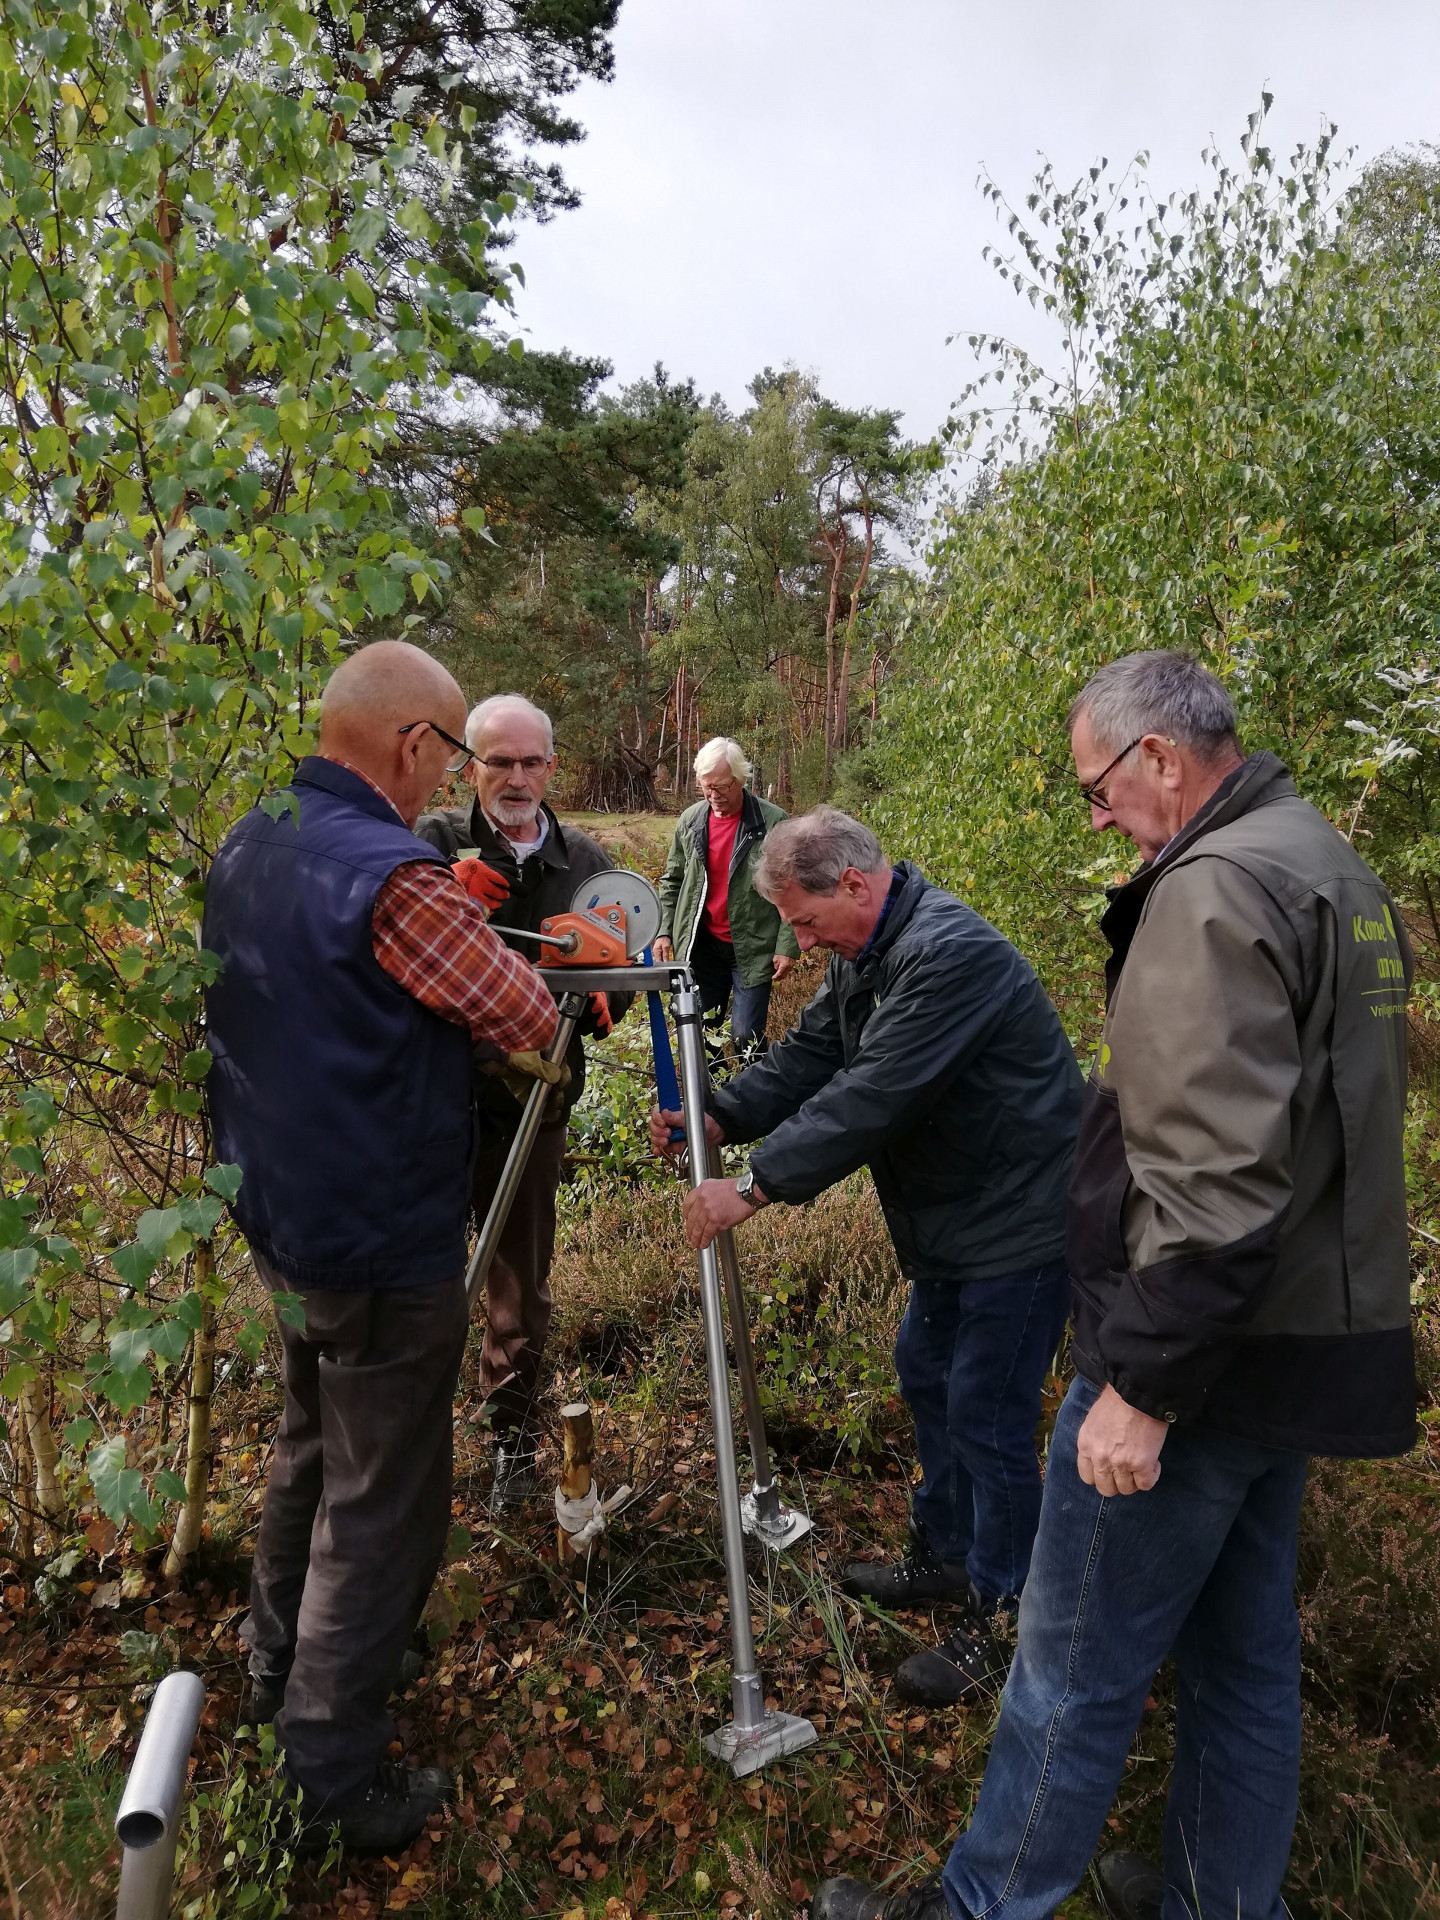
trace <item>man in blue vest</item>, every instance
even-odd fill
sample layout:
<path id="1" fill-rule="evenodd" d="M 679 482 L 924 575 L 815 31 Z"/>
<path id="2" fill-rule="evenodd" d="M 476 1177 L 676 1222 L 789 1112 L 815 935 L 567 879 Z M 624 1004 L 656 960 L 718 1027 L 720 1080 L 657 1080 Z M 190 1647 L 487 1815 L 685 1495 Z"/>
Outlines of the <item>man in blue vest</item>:
<path id="1" fill-rule="evenodd" d="M 416 1837 L 450 1792 L 444 1772 L 387 1764 L 395 1727 L 386 1705 L 442 1554 L 451 1512 L 452 1398 L 467 1330 L 464 1276 L 472 1149 L 471 1053 L 549 1078 L 538 1052 L 555 1032 L 555 1005 L 531 966 L 503 945 L 443 857 L 410 830 L 460 745 L 467 706 L 452 676 L 414 646 L 380 641 L 350 658 L 330 679 L 322 700 L 318 754 L 302 759 L 278 818 L 257 807 L 228 836 L 210 872 L 203 939 L 223 967 L 208 995 L 211 1109 L 218 1157 L 243 1169 L 234 1214 L 270 1292 L 301 1297 L 303 1327 L 280 1318 L 286 1404 L 271 1459 L 246 1626 L 255 1717 L 273 1713 L 289 1779 L 299 1788 L 305 1847 L 323 1848 L 331 1831 L 352 1851 L 396 1852 Z"/>

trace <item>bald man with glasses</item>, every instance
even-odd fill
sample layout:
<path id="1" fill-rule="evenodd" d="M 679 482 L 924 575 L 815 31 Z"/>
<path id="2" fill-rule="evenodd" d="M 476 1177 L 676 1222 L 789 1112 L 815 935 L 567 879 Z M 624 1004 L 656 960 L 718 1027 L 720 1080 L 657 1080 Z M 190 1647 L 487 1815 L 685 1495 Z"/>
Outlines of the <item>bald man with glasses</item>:
<path id="1" fill-rule="evenodd" d="M 451 1789 L 441 1770 L 392 1765 L 386 1755 L 397 1730 L 386 1704 L 439 1563 L 450 1523 L 453 1395 L 469 1322 L 464 1288 L 473 1137 L 472 1049 L 513 1066 L 537 1059 L 558 1023 L 554 1001 L 531 965 L 501 943 L 446 860 L 412 828 L 458 749 L 466 712 L 460 688 L 438 663 L 405 642 L 374 642 L 334 673 L 322 696 L 318 752 L 302 760 L 278 813 L 257 806 L 227 836 L 208 877 L 203 943 L 221 962 L 206 1000 L 216 1158 L 243 1172 L 233 1211 L 270 1293 L 298 1297 L 299 1315 L 281 1301 L 284 1412 L 274 1443 L 254 1560 L 249 1620 L 250 1719 L 274 1720 L 289 1780 L 300 1789 L 303 1850 L 322 1850 L 333 1827 L 350 1851 L 396 1853 L 416 1837 Z"/>

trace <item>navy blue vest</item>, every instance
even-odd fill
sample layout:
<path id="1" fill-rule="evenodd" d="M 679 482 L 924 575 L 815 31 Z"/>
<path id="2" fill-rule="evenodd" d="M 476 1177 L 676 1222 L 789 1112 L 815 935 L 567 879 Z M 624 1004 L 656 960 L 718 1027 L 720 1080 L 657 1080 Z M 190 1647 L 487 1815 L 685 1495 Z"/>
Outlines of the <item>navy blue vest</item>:
<path id="1" fill-rule="evenodd" d="M 473 1131 L 469 1034 L 408 995 L 373 958 L 371 922 L 375 899 L 388 876 L 403 863 L 444 859 L 407 830 L 388 803 L 358 776 L 330 760 L 303 759 L 292 786 L 301 816 L 250 811 L 223 843 L 209 875 L 202 941 L 224 968 L 207 995 L 208 1043 L 214 1057 L 208 1084 L 217 1158 L 244 1170 L 233 1213 L 251 1245 L 298 1289 L 367 1289 L 437 1283 L 465 1268 Z"/>

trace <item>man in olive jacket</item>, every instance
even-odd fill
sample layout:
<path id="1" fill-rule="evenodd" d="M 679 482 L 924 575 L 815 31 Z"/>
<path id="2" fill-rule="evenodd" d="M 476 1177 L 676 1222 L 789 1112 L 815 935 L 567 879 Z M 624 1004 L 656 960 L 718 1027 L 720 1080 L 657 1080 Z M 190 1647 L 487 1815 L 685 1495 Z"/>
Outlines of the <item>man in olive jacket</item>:
<path id="1" fill-rule="evenodd" d="M 656 960 L 677 958 L 693 970 L 704 1009 L 718 1024 L 732 1000 L 731 1029 L 737 1048 L 763 1052 L 772 983 L 787 972 L 800 951 L 775 906 L 754 889 L 754 869 L 768 831 L 787 817 L 781 808 L 756 796 L 748 787 L 752 768 L 736 741 L 716 737 L 703 746 L 693 762 L 704 799 L 684 812 L 677 823 L 659 890 L 662 908 L 661 934 L 653 946 Z"/>
<path id="2" fill-rule="evenodd" d="M 708 1134 L 715 1143 L 759 1141 L 740 1180 L 707 1180 L 685 1200 L 686 1231 L 696 1247 L 769 1202 L 801 1204 L 868 1164 L 911 1296 L 895 1352 L 901 1387 L 912 1413 L 924 1479 L 914 1498 L 910 1552 L 898 1563 L 855 1562 L 843 1577 L 846 1591 L 895 1607 L 957 1602 L 964 1623 L 938 1647 L 905 1660 L 895 1682 L 906 1697 L 931 1706 L 973 1700 L 996 1682 L 1004 1660 L 988 1628 L 994 1612 L 1011 1609 L 1024 1583 L 1040 1507 L 1041 1481 L 1034 1443 L 1043 1382 L 1063 1330 L 1070 1291 L 1064 1260 L 1064 1208 L 1081 1094 L 1080 1073 L 1056 1012 L 1024 956 L 977 914 L 902 861 L 891 870 L 869 828 L 828 806 L 772 829 L 755 882 L 779 906 L 802 948 L 832 948 L 824 985 L 783 1041 L 712 1096 Z M 664 1151 L 674 1116 L 654 1114 L 651 1139 Z"/>
<path id="3" fill-rule="evenodd" d="M 481 701 L 468 718 L 465 739 L 474 756 L 464 771 L 476 794 L 470 805 L 422 815 L 414 831 L 452 861 L 477 856 L 495 875 L 494 890 L 508 895 L 490 911 L 489 922 L 502 939 L 514 928 L 538 932 L 543 918 L 568 911 L 580 883 L 615 866 L 603 848 L 575 827 L 563 827 L 544 799 L 558 765 L 549 716 L 522 697 L 511 693 Z M 585 1037 L 604 1033 L 628 1010 L 634 995 L 593 995 L 590 1012 L 577 1029 L 567 1054 L 570 1077 L 558 1110 L 541 1125 L 486 1281 L 487 1313 L 479 1376 L 496 1442 L 491 1503 L 499 1511 L 533 1487 L 534 1436 L 530 1418 L 552 1312 L 549 1275 L 554 1249 L 557 1193 L 566 1146 L 568 1115 L 585 1087 Z M 472 1180 L 476 1222 L 485 1220 L 521 1117 L 522 1107 L 500 1078 L 478 1071 L 473 1079 L 480 1131 Z M 510 940 L 506 943 L 540 964 L 544 953 L 534 943 Z"/>
<path id="4" fill-rule="evenodd" d="M 1135 1854 L 1107 1854 L 1098 1869 L 1113 1912 L 1283 1920 L 1282 1888 L 1296 1812 L 1301 1738 L 1300 1635 L 1294 1596 L 1299 1511 L 1309 1455 L 1372 1456 L 1405 1452 L 1414 1441 L 1415 1407 L 1403 1154 L 1405 1001 L 1414 966 L 1398 909 L 1383 885 L 1267 752 L 1241 758 L 1227 691 L 1192 659 L 1165 653 L 1132 655 L 1101 669 L 1071 711 L 1073 755 L 1093 825 L 1134 839 L 1145 865 L 1110 897 L 1107 1014 L 1083 1109 L 1066 1237 L 1074 1286 L 1074 1381 L 1051 1439 L 1039 1537 L 1020 1613 L 1018 1648 L 977 1808 L 932 1894 L 912 1893 L 906 1920 L 958 1920 L 1002 1910 L 1009 1920 L 1048 1918 L 1085 1875 L 1160 1661 L 1174 1657 L 1178 1711 L 1161 1872 Z M 872 1920 L 892 1905 L 854 1881 L 839 1881 L 817 1895 L 816 1920 Z"/>

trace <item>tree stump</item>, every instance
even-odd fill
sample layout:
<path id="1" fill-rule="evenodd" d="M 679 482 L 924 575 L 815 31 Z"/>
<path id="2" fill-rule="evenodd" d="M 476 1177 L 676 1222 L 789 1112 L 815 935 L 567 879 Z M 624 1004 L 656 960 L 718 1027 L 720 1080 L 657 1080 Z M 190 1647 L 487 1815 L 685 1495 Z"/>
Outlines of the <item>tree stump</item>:
<path id="1" fill-rule="evenodd" d="M 594 1441 L 592 1413 L 587 1403 L 575 1401 L 560 1408 L 563 1431 L 564 1461 L 559 1490 L 567 1500 L 584 1500 L 591 1490 Z M 558 1558 L 562 1567 L 569 1567 L 588 1556 L 588 1546 L 577 1553 L 572 1544 L 572 1537 L 561 1525 L 557 1531 Z"/>

